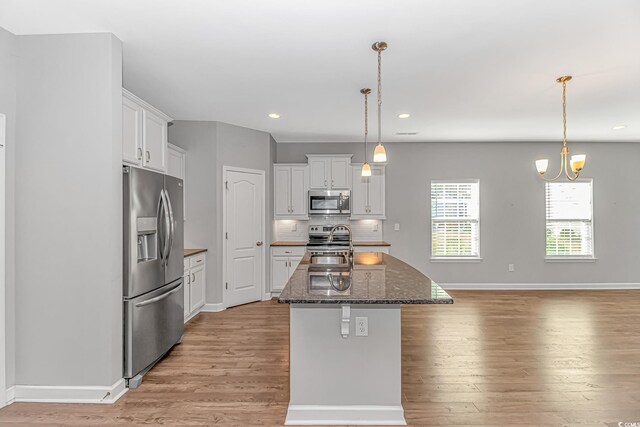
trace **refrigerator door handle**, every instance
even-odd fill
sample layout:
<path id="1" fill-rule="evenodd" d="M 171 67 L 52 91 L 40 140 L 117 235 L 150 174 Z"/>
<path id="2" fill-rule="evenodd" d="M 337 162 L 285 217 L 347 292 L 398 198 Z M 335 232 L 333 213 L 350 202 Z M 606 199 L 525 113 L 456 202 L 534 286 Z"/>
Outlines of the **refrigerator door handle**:
<path id="1" fill-rule="evenodd" d="M 161 300 L 165 299 L 171 295 L 179 291 L 182 286 L 182 282 L 178 286 L 167 292 L 163 294 L 153 298 L 135 304 L 135 307 L 140 307 L 155 303 Z"/>
<path id="2" fill-rule="evenodd" d="M 170 208 L 167 199 L 167 193 L 163 188 L 161 191 L 161 198 L 163 206 L 164 217 L 165 235 L 164 243 L 162 253 L 162 259 L 164 264 L 166 264 L 170 249 L 171 241 L 172 240 L 171 231 Z"/>
<path id="3" fill-rule="evenodd" d="M 162 231 L 161 226 L 163 222 L 163 218 L 166 217 L 165 203 L 164 202 L 163 191 L 161 188 L 160 194 L 160 198 L 158 204 L 157 214 L 158 234 L 158 249 L 161 262 L 164 264 L 164 257 L 166 242 L 166 237 Z"/>
<path id="4" fill-rule="evenodd" d="M 169 236 L 167 246 L 167 251 L 165 259 L 165 262 L 168 263 L 168 257 L 170 256 L 173 244 L 175 233 L 175 224 L 172 205 L 169 194 L 165 189 L 165 199 L 166 199 L 169 216 Z"/>

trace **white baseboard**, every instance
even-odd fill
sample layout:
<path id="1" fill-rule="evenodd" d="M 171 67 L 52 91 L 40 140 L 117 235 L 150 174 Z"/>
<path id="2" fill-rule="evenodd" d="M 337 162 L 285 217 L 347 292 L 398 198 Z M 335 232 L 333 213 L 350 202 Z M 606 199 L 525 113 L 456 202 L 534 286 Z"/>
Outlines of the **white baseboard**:
<path id="1" fill-rule="evenodd" d="M 402 406 L 351 405 L 337 406 L 313 405 L 293 405 L 289 404 L 285 425 L 406 425 Z"/>
<path id="2" fill-rule="evenodd" d="M 226 308 L 223 303 L 206 303 L 200 310 L 200 312 L 217 312 L 224 311 Z"/>
<path id="3" fill-rule="evenodd" d="M 640 289 L 640 283 L 440 283 L 441 287 L 446 290 L 625 290 Z"/>
<path id="4" fill-rule="evenodd" d="M 15 386 L 12 386 L 6 390 L 6 404 L 8 405 L 14 402 L 15 400 Z"/>
<path id="5" fill-rule="evenodd" d="M 120 379 L 111 386 L 37 386 L 17 385 L 12 387 L 7 390 L 7 394 L 8 402 L 30 402 L 63 403 L 97 403 L 110 404 L 114 403 L 128 390 L 124 379 Z"/>

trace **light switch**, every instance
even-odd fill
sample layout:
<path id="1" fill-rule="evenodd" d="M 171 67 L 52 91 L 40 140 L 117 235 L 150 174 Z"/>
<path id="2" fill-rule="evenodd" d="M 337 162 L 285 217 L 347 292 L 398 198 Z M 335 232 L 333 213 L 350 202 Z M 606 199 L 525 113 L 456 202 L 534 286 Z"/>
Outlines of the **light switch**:
<path id="1" fill-rule="evenodd" d="M 508 271 L 510 272 L 514 272 L 515 270 L 515 265 L 513 264 L 508 264 Z"/>
<path id="2" fill-rule="evenodd" d="M 395 223 L 394 226 L 394 231 L 400 231 L 400 225 L 399 223 Z"/>

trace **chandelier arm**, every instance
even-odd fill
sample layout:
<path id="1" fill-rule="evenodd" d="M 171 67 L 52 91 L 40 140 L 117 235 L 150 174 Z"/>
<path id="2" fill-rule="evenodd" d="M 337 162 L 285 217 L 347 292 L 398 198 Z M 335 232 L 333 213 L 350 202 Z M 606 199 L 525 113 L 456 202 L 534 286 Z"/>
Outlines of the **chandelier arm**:
<path id="1" fill-rule="evenodd" d="M 566 175 L 566 168 L 565 170 L 566 162 L 566 156 L 563 154 L 561 154 L 561 164 L 560 169 L 557 175 L 553 178 L 546 178 L 542 175 L 539 176 L 543 179 L 543 180 L 547 182 L 551 182 L 556 180 L 561 176 L 564 171 Z"/>

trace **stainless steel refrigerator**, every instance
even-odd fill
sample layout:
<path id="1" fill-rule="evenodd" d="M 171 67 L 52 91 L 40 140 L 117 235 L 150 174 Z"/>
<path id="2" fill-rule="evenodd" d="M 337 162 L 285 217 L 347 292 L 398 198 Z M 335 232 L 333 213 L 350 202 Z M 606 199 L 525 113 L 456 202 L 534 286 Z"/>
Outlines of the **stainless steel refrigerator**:
<path id="1" fill-rule="evenodd" d="M 144 374 L 177 343 L 181 340 L 184 329 L 183 248 L 183 183 L 181 179 L 141 169 L 125 166 L 123 170 L 123 255 L 124 347 L 124 375 L 130 388 L 136 388 L 140 383 Z"/>

